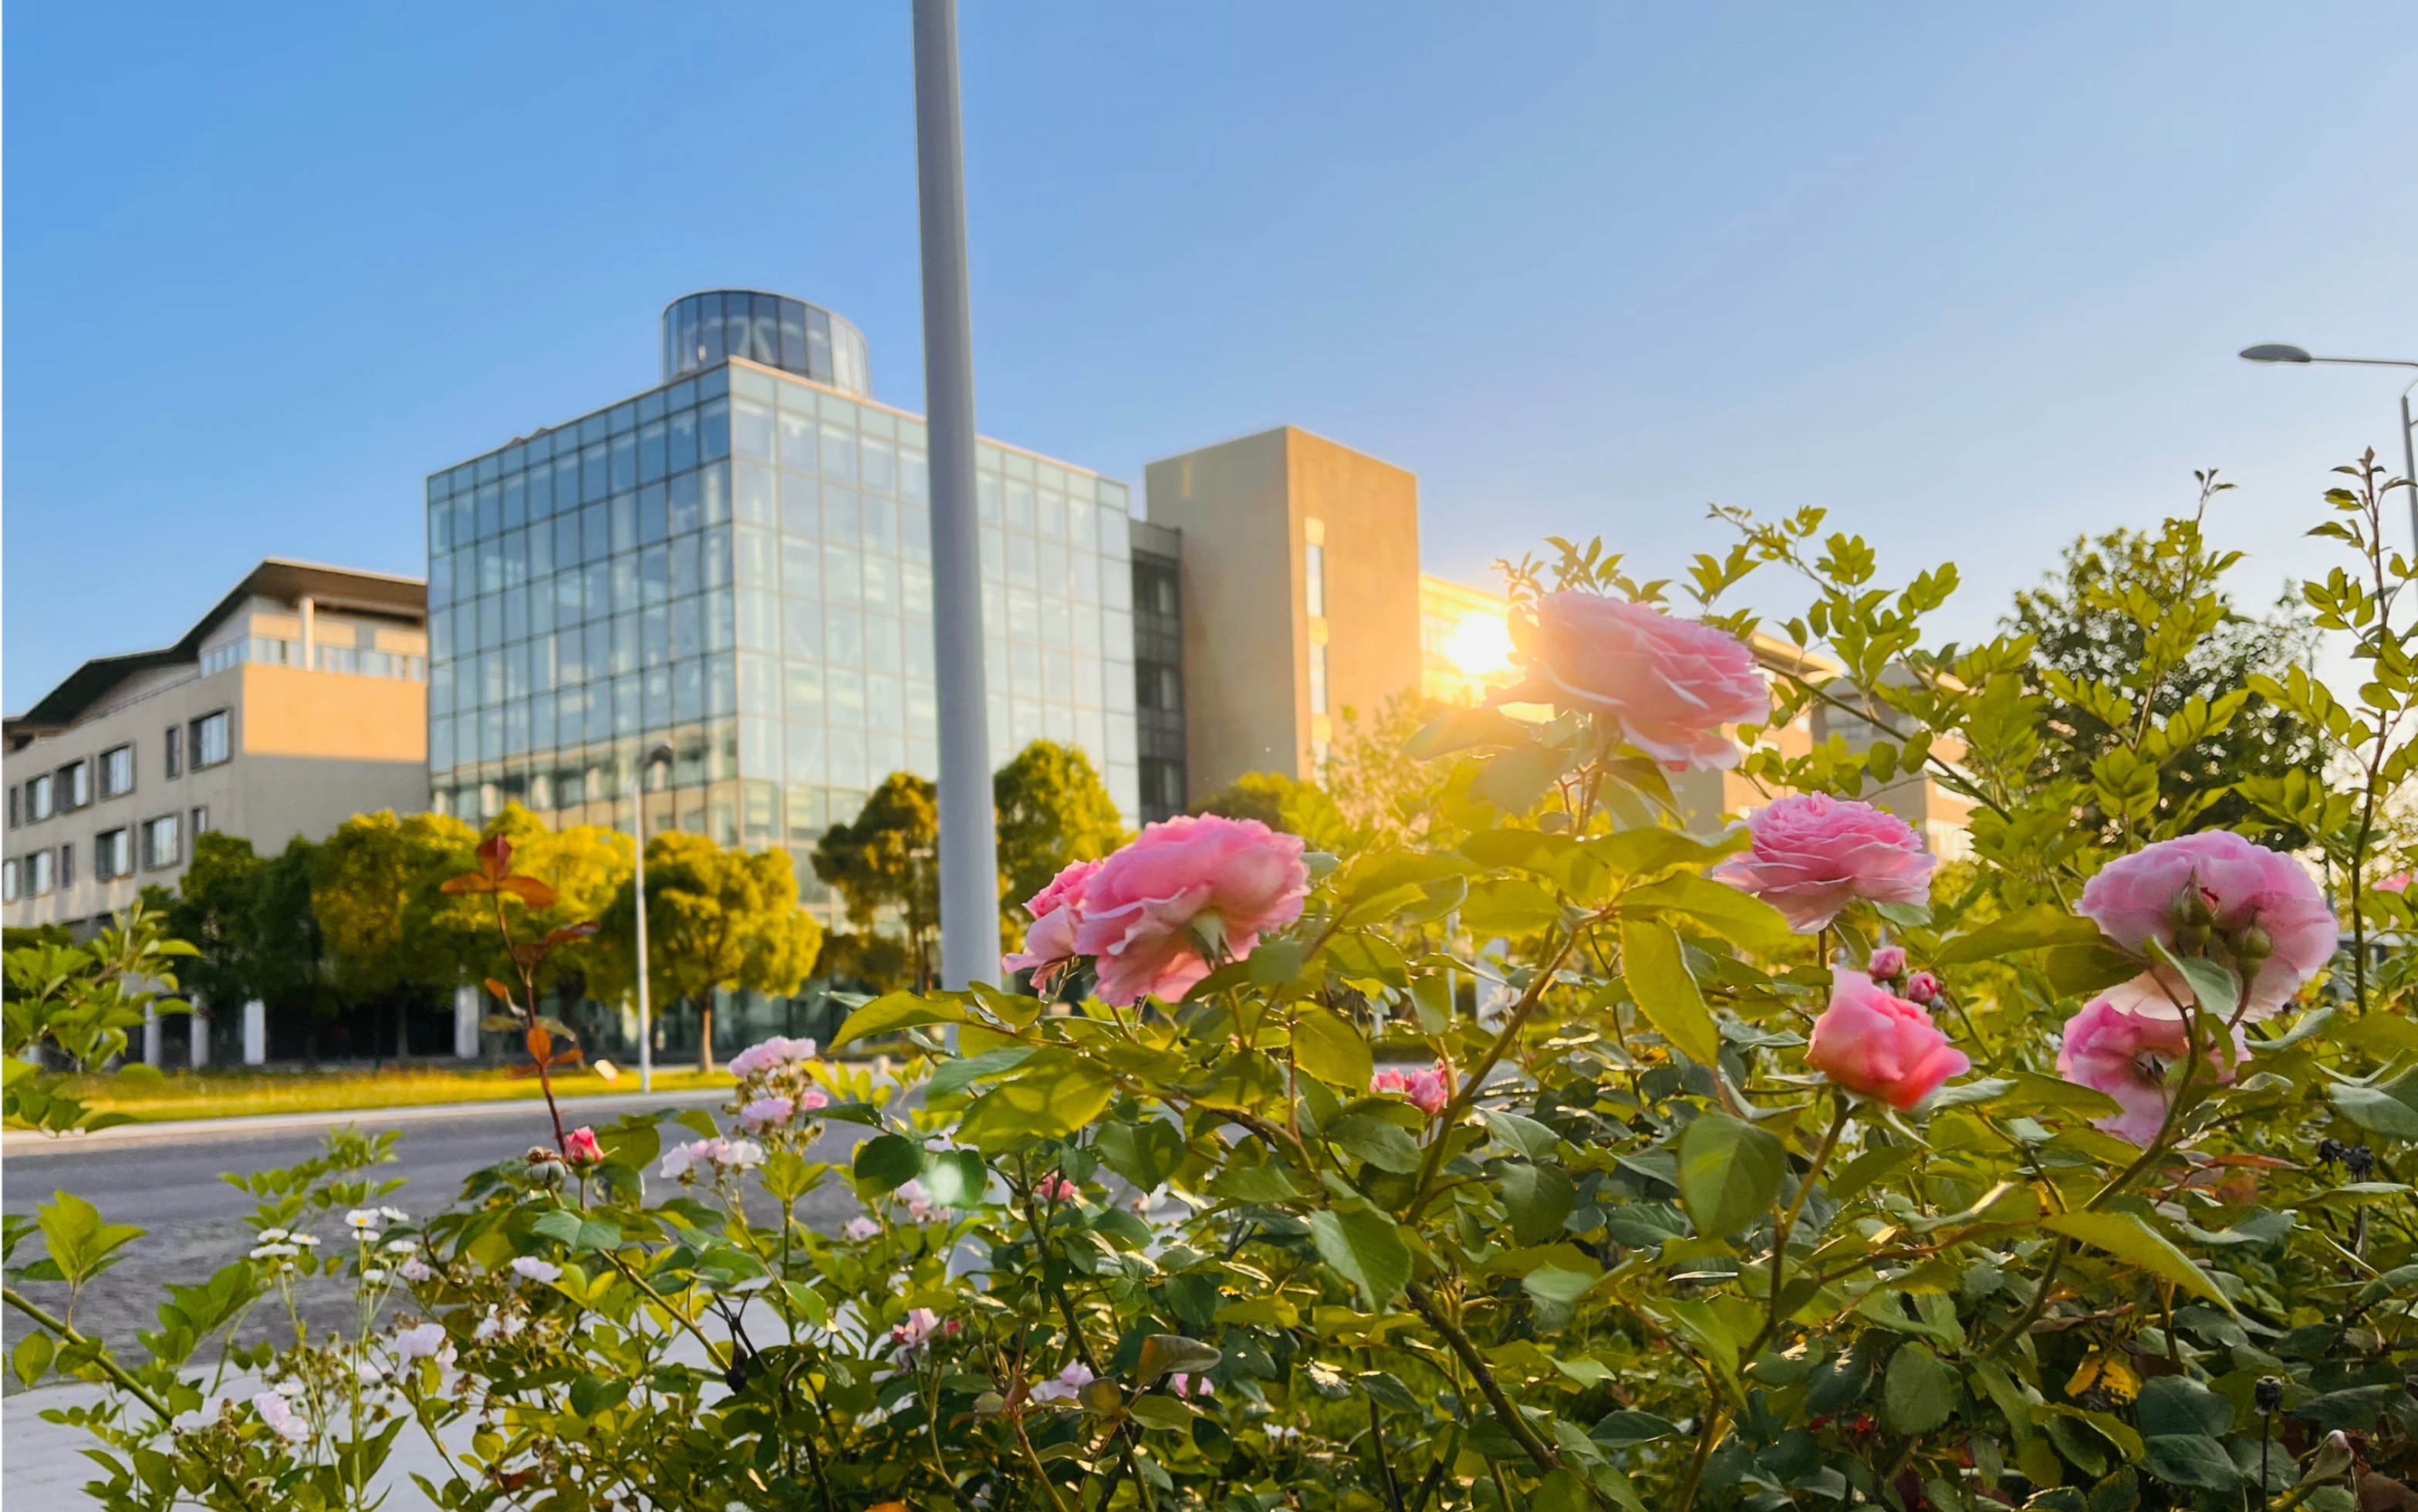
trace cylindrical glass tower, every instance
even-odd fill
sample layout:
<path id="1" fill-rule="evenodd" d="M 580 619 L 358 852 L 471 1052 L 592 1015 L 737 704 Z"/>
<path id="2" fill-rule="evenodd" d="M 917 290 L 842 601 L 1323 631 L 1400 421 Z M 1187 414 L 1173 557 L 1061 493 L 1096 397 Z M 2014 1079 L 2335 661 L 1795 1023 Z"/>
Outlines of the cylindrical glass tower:
<path id="1" fill-rule="evenodd" d="M 801 375 L 857 395 L 871 397 L 868 352 L 863 334 L 845 318 L 793 298 L 757 291 L 715 290 L 684 296 L 666 306 L 662 317 L 662 376 L 666 383 L 736 357 Z"/>

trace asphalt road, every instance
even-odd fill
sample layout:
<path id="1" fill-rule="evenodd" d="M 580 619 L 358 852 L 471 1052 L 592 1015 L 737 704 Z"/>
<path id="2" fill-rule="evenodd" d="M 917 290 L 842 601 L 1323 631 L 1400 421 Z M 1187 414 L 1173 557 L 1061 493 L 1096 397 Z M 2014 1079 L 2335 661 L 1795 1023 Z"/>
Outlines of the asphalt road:
<path id="1" fill-rule="evenodd" d="M 121 1143 L 63 1141 L 58 1148 L 14 1149 L 0 1163 L 0 1211 L 28 1214 L 62 1188 L 95 1203 L 108 1222 L 134 1224 L 147 1231 L 122 1252 L 126 1259 L 88 1286 L 75 1306 L 77 1325 L 141 1356 L 135 1330 L 155 1327 L 165 1283 L 201 1281 L 250 1248 L 252 1231 L 242 1221 L 255 1202 L 221 1177 L 294 1165 L 323 1149 L 324 1128 L 270 1130 L 182 1130 L 167 1140 L 138 1134 Z M 543 1104 L 514 1105 L 437 1118 L 331 1116 L 326 1127 L 353 1121 L 365 1130 L 399 1129 L 393 1162 L 375 1170 L 407 1184 L 383 1200 L 416 1214 L 434 1214 L 451 1203 L 468 1174 L 551 1138 Z M 828 1184 L 802 1205 L 800 1216 L 812 1224 L 835 1226 L 856 1210 L 846 1186 Z M 352 1322 L 344 1288 L 323 1282 L 306 1299 L 305 1314 L 328 1327 Z M 870 1130 L 846 1123 L 828 1126 L 818 1157 L 841 1161 Z M 246 1339 L 290 1335 L 286 1320 L 264 1306 L 243 1331 Z M 63 1286 L 27 1282 L 26 1293 L 55 1310 L 65 1305 Z M 0 1341 L 11 1352 L 29 1327 L 11 1308 Z M 713 1107 L 719 1100 L 693 1096 L 662 1098 L 661 1106 Z M 35 1252 L 21 1249 L 15 1262 L 25 1263 Z"/>

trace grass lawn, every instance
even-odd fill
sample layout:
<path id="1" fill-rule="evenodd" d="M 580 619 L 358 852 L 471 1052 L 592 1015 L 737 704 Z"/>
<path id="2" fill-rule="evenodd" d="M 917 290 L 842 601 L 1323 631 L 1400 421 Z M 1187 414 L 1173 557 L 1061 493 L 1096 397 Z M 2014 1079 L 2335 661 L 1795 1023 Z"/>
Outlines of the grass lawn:
<path id="1" fill-rule="evenodd" d="M 139 1065 L 124 1073 L 72 1078 L 67 1090 L 97 1110 L 122 1112 L 143 1122 L 540 1098 L 535 1077 L 513 1077 L 506 1068 L 419 1067 L 308 1071 L 212 1070 L 160 1074 Z M 591 1069 L 578 1068 L 555 1077 L 556 1096 L 567 1099 L 639 1090 L 635 1069 L 622 1069 L 612 1081 Z M 653 1076 L 656 1092 L 684 1092 L 733 1085 L 727 1073 L 703 1076 L 694 1068 L 658 1068 Z"/>

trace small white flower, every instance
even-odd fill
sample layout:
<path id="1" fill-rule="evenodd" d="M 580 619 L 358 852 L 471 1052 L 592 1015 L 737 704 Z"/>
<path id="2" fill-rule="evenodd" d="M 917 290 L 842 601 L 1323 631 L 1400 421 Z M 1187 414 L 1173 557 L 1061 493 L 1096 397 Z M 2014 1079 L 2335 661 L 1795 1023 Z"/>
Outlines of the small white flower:
<path id="1" fill-rule="evenodd" d="M 361 1279 L 366 1283 L 375 1285 L 385 1282 L 389 1274 L 380 1268 L 371 1267 L 361 1271 Z"/>
<path id="2" fill-rule="evenodd" d="M 262 1243 L 271 1243 L 283 1240 L 288 1236 L 285 1229 L 273 1227 L 260 1231 L 257 1237 Z"/>
<path id="3" fill-rule="evenodd" d="M 266 1243 L 253 1247 L 249 1253 L 250 1258 L 256 1260 L 297 1256 L 300 1251 L 294 1245 L 285 1243 Z"/>
<path id="4" fill-rule="evenodd" d="M 396 1255 L 408 1255 L 414 1253 L 419 1245 L 417 1240 L 406 1237 L 388 1241 L 383 1246 L 386 1252 Z"/>
<path id="5" fill-rule="evenodd" d="M 442 1324 L 432 1321 L 398 1332 L 395 1342 L 400 1354 L 406 1359 L 437 1358 L 448 1346 L 447 1333 Z"/>
<path id="6" fill-rule="evenodd" d="M 844 1228 L 844 1236 L 852 1241 L 865 1241 L 877 1236 L 880 1231 L 880 1225 L 870 1217 L 859 1216 L 849 1221 Z"/>
<path id="7" fill-rule="evenodd" d="M 524 1321 L 518 1314 L 492 1311 L 483 1317 L 474 1330 L 474 1338 L 481 1340 L 499 1338 L 508 1339 L 517 1335 L 524 1327 Z"/>
<path id="8" fill-rule="evenodd" d="M 263 1423 L 282 1438 L 290 1443 L 300 1443 L 311 1437 L 311 1428 L 306 1419 L 295 1412 L 285 1397 L 275 1390 L 255 1395 L 253 1403 Z"/>
<path id="9" fill-rule="evenodd" d="M 436 1273 L 422 1260 L 415 1256 L 403 1261 L 399 1268 L 399 1273 L 405 1279 L 417 1284 L 428 1282 L 436 1278 Z"/>
<path id="10" fill-rule="evenodd" d="M 1057 1377 L 1035 1385 L 1030 1393 L 1030 1399 L 1036 1403 L 1076 1400 L 1082 1388 L 1092 1383 L 1094 1378 L 1091 1370 L 1079 1362 L 1067 1366 Z"/>
<path id="11" fill-rule="evenodd" d="M 543 1284 L 549 1284 L 557 1280 L 562 1274 L 559 1266 L 533 1257 L 519 1257 L 511 1261 L 511 1269 L 525 1278 Z"/>
<path id="12" fill-rule="evenodd" d="M 411 1221 L 407 1214 L 391 1206 L 382 1206 L 376 1211 L 388 1223 L 398 1225 L 406 1224 Z"/>
<path id="13" fill-rule="evenodd" d="M 747 1169 L 759 1166 L 764 1162 L 766 1153 L 763 1146 L 753 1139 L 741 1138 L 728 1141 L 725 1150 L 716 1153 L 716 1162 L 734 1169 Z"/>
<path id="14" fill-rule="evenodd" d="M 306 1247 L 317 1247 L 321 1242 L 316 1237 L 296 1231 L 286 1236 L 290 1243 Z"/>
<path id="15" fill-rule="evenodd" d="M 375 1210 L 359 1209 L 347 1211 L 344 1221 L 356 1235 L 367 1230 L 375 1230 L 381 1224 L 380 1214 Z"/>
<path id="16" fill-rule="evenodd" d="M 384 1379 L 385 1370 L 374 1361 L 363 1358 L 357 1367 L 357 1379 L 363 1382 L 374 1382 Z"/>

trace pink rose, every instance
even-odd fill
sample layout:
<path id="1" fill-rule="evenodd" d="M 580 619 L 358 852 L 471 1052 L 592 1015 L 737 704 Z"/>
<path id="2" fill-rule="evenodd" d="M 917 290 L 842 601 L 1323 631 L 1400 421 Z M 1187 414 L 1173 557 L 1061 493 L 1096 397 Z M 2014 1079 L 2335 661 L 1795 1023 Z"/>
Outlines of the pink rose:
<path id="1" fill-rule="evenodd" d="M 739 1113 L 739 1122 L 742 1127 L 749 1132 L 759 1132 L 766 1127 L 787 1123 L 796 1110 L 796 1103 L 790 1097 L 774 1095 L 754 1100 L 743 1107 Z"/>
<path id="2" fill-rule="evenodd" d="M 1931 875 L 1938 863 L 1921 849 L 1920 840 L 1904 820 L 1869 803 L 1815 793 L 1780 798 L 1750 818 L 1751 851 L 1729 858 L 1709 873 L 1714 878 L 1757 895 L 1779 910 L 1798 933 L 1812 933 L 1825 927 L 1854 900 L 1911 904 L 1927 903 Z"/>
<path id="3" fill-rule="evenodd" d="M 796 1097 L 796 1107 L 799 1110 L 813 1111 L 826 1107 L 830 1101 L 828 1094 L 819 1088 L 808 1087 Z"/>
<path id="4" fill-rule="evenodd" d="M 788 1063 L 811 1060 L 816 1052 L 816 1042 L 811 1039 L 795 1039 L 777 1035 L 742 1050 L 729 1060 L 728 1068 L 734 1077 L 742 1082 L 756 1078 Z"/>
<path id="5" fill-rule="evenodd" d="M 1928 1007 L 1941 993 L 1941 985 L 1934 974 L 1928 971 L 1917 971 L 1907 980 L 1905 996 L 1911 1001 Z"/>
<path id="6" fill-rule="evenodd" d="M 1896 946 L 1884 946 L 1873 951 L 1868 960 L 1867 970 L 1869 974 L 1878 980 L 1892 981 L 1904 975 L 1906 960 L 1904 949 Z"/>
<path id="7" fill-rule="evenodd" d="M 2232 967 L 2245 979 L 2243 1018 L 2263 1018 L 2289 1000 L 2306 980 L 2333 958 L 2339 938 L 2334 915 L 2309 872 L 2293 858 L 2253 844 L 2231 832 L 2210 831 L 2162 841 L 2111 863 L 2085 885 L 2078 910 L 2124 950 L 2142 955 L 2153 939 L 2179 955 L 2206 955 Z"/>
<path id="8" fill-rule="evenodd" d="M 2072 1017 L 2064 1027 L 2057 1065 L 2062 1077 L 2114 1098 L 2122 1111 L 2096 1122 L 2096 1127 L 2144 1147 L 2153 1141 L 2165 1124 L 2169 1101 L 2165 1083 L 2167 1065 L 2185 1057 L 2188 1046 L 2186 1023 L 2181 1018 L 2132 1013 L 2104 996 Z M 2211 1058 L 2219 1083 L 2231 1081 L 2234 1062 L 2246 1051 L 2241 1029 L 2235 1026 L 2233 1055 Z"/>
<path id="9" fill-rule="evenodd" d="M 599 1142 L 590 1126 L 583 1126 L 571 1131 L 564 1138 L 564 1158 L 570 1165 L 582 1166 L 601 1164 L 604 1157 Z"/>
<path id="10" fill-rule="evenodd" d="M 1044 889 L 1026 901 L 1025 908 L 1034 922 L 1027 931 L 1023 951 L 1002 957 L 1002 970 L 1008 972 L 1030 970 L 1035 972 L 1035 987 L 1042 988 L 1063 970 L 1072 965 L 1078 954 L 1076 937 L 1082 915 L 1082 903 L 1091 880 L 1106 863 L 1093 860 L 1069 863 Z"/>
<path id="11" fill-rule="evenodd" d="M 1261 821 L 1199 815 L 1155 823 L 1105 861 L 1088 879 L 1079 909 L 1076 950 L 1097 959 L 1098 997 L 1110 1004 L 1128 1005 L 1153 995 L 1172 1002 L 1212 970 L 1201 941 L 1219 942 L 1233 960 L 1248 956 L 1263 933 L 1284 927 L 1299 917 L 1309 881 L 1299 837 L 1275 832 Z"/>
<path id="12" fill-rule="evenodd" d="M 1515 615 L 1509 624 L 1528 674 L 1523 683 L 1496 695 L 1501 702 L 1548 702 L 1617 721 L 1627 741 L 1672 770 L 1735 767 L 1740 753 L 1722 726 L 1760 721 L 1769 716 L 1769 691 L 1749 648 L 1728 634 L 1633 603 L 1589 592 L 1567 590 L 1545 596 L 1530 616 Z"/>
<path id="13" fill-rule="evenodd" d="M 2410 874 L 2407 872 L 2398 872 L 2374 883 L 2372 888 L 2376 891 L 2394 893 L 2397 894 L 2406 893 L 2411 881 Z"/>
<path id="14" fill-rule="evenodd" d="M 1807 1063 L 1850 1092 L 1884 1101 L 1900 1109 L 1910 1108 L 1950 1078 L 1970 1068 L 1967 1057 L 1953 1046 L 1920 1006 L 1888 993 L 1861 972 L 1838 970 L 1829 1005 L 1814 1024 L 1805 1056 Z"/>
<path id="15" fill-rule="evenodd" d="M 1454 1092 L 1454 1076 L 1447 1064 L 1440 1059 L 1432 1066 L 1409 1073 L 1393 1070 L 1382 1071 L 1371 1077 L 1371 1092 L 1400 1094 L 1431 1118 L 1437 1117 L 1449 1104 Z"/>
<path id="16" fill-rule="evenodd" d="M 1048 1202 L 1056 1203 L 1073 1200 L 1080 1194 L 1075 1183 L 1060 1174 L 1054 1172 L 1040 1181 L 1036 1186 L 1036 1194 Z"/>

